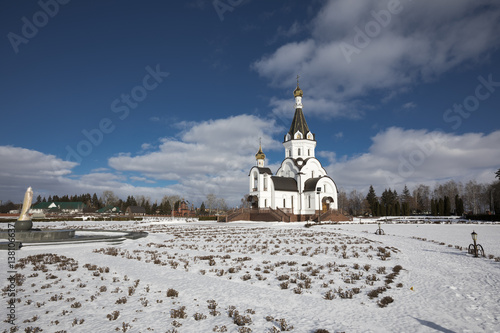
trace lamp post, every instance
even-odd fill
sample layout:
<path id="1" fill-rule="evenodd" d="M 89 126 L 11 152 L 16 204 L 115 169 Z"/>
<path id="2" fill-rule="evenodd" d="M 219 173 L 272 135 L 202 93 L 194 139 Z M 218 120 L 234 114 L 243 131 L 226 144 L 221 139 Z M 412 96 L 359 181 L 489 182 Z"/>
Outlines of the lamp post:
<path id="1" fill-rule="evenodd" d="M 474 230 L 471 234 L 471 236 L 473 240 L 473 244 L 470 244 L 468 249 L 468 253 L 470 254 L 474 254 L 474 257 L 478 258 L 478 252 L 480 252 L 481 256 L 485 256 L 483 247 L 479 244 L 477 244 L 477 232 L 476 234 Z"/>
<path id="2" fill-rule="evenodd" d="M 321 197 L 320 195 L 321 191 L 321 187 L 317 187 L 318 201 L 318 224 L 321 224 Z"/>
<path id="3" fill-rule="evenodd" d="M 385 235 L 385 233 L 383 229 L 381 229 L 381 224 L 379 221 L 378 226 L 379 227 L 376 231 L 375 234 L 380 235 Z"/>

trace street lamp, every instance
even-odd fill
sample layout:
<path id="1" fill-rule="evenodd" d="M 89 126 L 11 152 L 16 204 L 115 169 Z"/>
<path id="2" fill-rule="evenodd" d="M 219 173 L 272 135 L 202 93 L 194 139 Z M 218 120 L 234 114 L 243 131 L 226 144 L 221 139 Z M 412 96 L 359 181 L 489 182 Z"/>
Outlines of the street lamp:
<path id="1" fill-rule="evenodd" d="M 478 257 L 478 252 L 480 252 L 481 256 L 485 256 L 483 247 L 479 244 L 476 243 L 477 239 L 477 232 L 476 234 L 474 230 L 471 234 L 471 236 L 473 240 L 473 244 L 470 244 L 468 248 L 468 253 L 470 254 L 474 254 L 474 257 Z"/>
<path id="2" fill-rule="evenodd" d="M 321 197 L 320 195 L 321 191 L 321 187 L 317 187 L 318 201 L 318 224 L 321 224 Z"/>
<path id="3" fill-rule="evenodd" d="M 381 229 L 381 224 L 379 221 L 378 226 L 379 227 L 376 231 L 375 234 L 380 235 L 385 235 L 385 233 L 383 229 Z"/>

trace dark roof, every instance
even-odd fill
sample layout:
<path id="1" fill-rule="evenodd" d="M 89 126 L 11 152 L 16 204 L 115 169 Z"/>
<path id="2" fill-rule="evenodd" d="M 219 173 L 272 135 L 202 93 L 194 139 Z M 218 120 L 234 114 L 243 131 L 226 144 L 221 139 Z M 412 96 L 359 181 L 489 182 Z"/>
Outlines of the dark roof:
<path id="1" fill-rule="evenodd" d="M 272 170 L 271 172 L 270 168 L 264 167 L 257 167 L 257 170 L 258 168 L 260 174 L 265 174 L 263 173 L 267 174 L 272 175 Z"/>
<path id="2" fill-rule="evenodd" d="M 293 120 L 292 121 L 290 129 L 288 133 L 290 134 L 292 140 L 293 138 L 294 140 L 294 136 L 297 131 L 299 131 L 302 133 L 304 140 L 306 137 L 307 133 L 311 132 L 310 131 L 309 129 L 303 113 L 302 108 L 296 108 Z"/>
<path id="3" fill-rule="evenodd" d="M 298 190 L 297 183 L 295 179 L 290 177 L 284 177 L 272 176 L 271 178 L 274 184 L 274 189 L 277 191 L 291 191 L 298 192 Z"/>
<path id="4" fill-rule="evenodd" d="M 144 207 L 136 206 L 129 206 L 127 209 L 128 212 L 135 213 L 146 213 L 146 212 Z"/>
<path id="5" fill-rule="evenodd" d="M 315 178 L 311 178 L 305 181 L 304 186 L 304 192 L 313 191 L 317 190 L 316 189 L 316 185 L 321 178 L 322 177 L 317 177 Z"/>
<path id="6" fill-rule="evenodd" d="M 264 167 L 253 167 L 257 169 L 258 169 L 259 174 L 267 174 L 272 175 L 272 172 L 270 168 Z M 250 176 L 250 173 L 249 174 Z"/>

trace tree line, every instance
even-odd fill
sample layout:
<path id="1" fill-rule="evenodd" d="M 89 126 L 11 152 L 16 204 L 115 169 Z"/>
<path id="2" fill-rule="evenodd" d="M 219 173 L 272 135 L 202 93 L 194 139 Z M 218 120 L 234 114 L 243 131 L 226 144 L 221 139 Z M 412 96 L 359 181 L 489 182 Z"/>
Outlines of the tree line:
<path id="1" fill-rule="evenodd" d="M 228 210 L 228 206 L 223 198 L 219 198 L 214 194 L 208 194 L 205 199 L 197 209 L 193 204 L 177 195 L 166 195 L 159 201 L 152 202 L 151 198 L 141 195 L 136 196 L 130 195 L 124 200 L 115 195 L 113 191 L 104 191 L 102 196 L 98 197 L 96 193 L 92 195 L 89 193 L 77 195 L 50 195 L 46 198 L 38 195 L 33 205 L 36 205 L 43 202 L 82 202 L 86 205 L 85 212 L 94 212 L 105 207 L 117 207 L 124 213 L 129 206 L 139 206 L 144 208 L 147 214 L 171 215 L 173 211 L 178 211 L 182 201 L 186 202 L 189 210 L 193 211 L 198 215 L 206 215 L 218 212 L 223 212 Z M 12 210 L 19 210 L 22 204 L 16 204 L 10 201 L 0 205 L 0 213 L 7 213 Z"/>
<path id="2" fill-rule="evenodd" d="M 339 209 L 354 216 L 364 215 L 381 216 L 405 216 L 417 214 L 428 214 L 436 216 L 443 216 L 471 214 L 472 215 L 500 213 L 500 168 L 495 174 L 498 180 L 488 184 L 482 184 L 472 180 L 465 183 L 450 180 L 441 184 L 437 184 L 432 187 L 422 184 L 416 185 L 411 192 L 406 185 L 401 194 L 390 188 L 385 189 L 379 197 L 371 185 L 366 195 L 356 190 L 352 190 L 349 194 L 341 189 L 338 196 Z"/>

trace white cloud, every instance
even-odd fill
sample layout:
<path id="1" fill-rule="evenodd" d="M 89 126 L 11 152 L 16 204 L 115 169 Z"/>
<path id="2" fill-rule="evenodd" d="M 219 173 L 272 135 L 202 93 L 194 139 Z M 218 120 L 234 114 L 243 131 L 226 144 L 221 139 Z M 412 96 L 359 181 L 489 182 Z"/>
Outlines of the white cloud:
<path id="1" fill-rule="evenodd" d="M 407 110 L 415 108 L 417 106 L 415 102 L 408 102 L 402 105 L 403 110 L 404 109 L 408 109 Z"/>
<path id="2" fill-rule="evenodd" d="M 500 158 L 500 151 L 497 146 L 500 141 L 500 131 L 496 131 L 486 135 L 482 133 L 468 133 L 461 135 L 448 134 L 437 131 L 415 130 L 406 130 L 399 128 L 393 127 L 377 134 L 372 140 L 372 144 L 367 153 L 344 159 L 335 162 L 326 167 L 330 175 L 336 180 L 337 184 L 348 190 L 354 189 L 366 191 L 371 183 L 379 193 L 389 187 L 401 190 L 406 183 L 410 188 L 415 184 L 426 183 L 426 184 L 453 179 L 459 181 L 475 179 L 479 182 L 493 182 Z"/>
<path id="3" fill-rule="evenodd" d="M 262 119 L 249 115 L 240 115 L 228 118 L 213 120 L 196 123 L 191 122 L 179 124 L 182 130 L 177 139 L 171 138 L 162 139 L 158 150 L 134 156 L 129 153 L 121 154 L 109 159 L 109 165 L 116 170 L 126 172 L 136 172 L 150 179 L 173 181 L 178 182 L 176 189 L 180 190 L 182 194 L 198 200 L 203 200 L 207 194 L 213 192 L 224 196 L 233 203 L 237 203 L 242 195 L 247 192 L 247 175 L 249 167 L 255 164 L 254 155 L 257 150 L 260 136 L 264 151 L 270 151 L 282 148 L 281 143 L 272 138 L 276 133 L 284 133 L 285 129 L 277 126 L 275 120 Z"/>
<path id="4" fill-rule="evenodd" d="M 486 56 L 500 45 L 498 34 L 500 27 L 500 3 L 493 1 L 477 1 L 459 0 L 437 1 L 430 0 L 414 1 L 401 1 L 400 13 L 390 15 L 390 21 L 362 47 L 354 41 L 357 33 L 355 28 L 365 32 L 367 23 L 376 21 L 372 13 L 387 10 L 388 1 L 374 1 L 368 2 L 341 0 L 337 1 L 329 0 L 311 22 L 312 28 L 311 35 L 306 39 L 285 44 L 252 64 L 252 68 L 262 76 L 268 78 L 273 86 L 288 87 L 298 72 L 302 74 L 301 87 L 311 100 L 326 100 L 326 104 L 336 100 L 336 104 L 348 102 L 374 91 L 389 89 L 396 93 L 420 82 L 435 79 L 445 72 L 467 62 L 475 62 Z M 353 53 L 348 63 L 341 49 L 342 42 L 358 47 L 359 53 Z M 335 117 L 342 114 L 337 112 L 340 107 L 332 107 Z"/>

